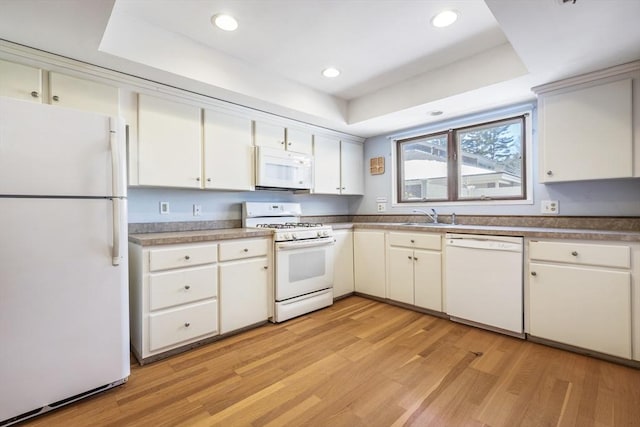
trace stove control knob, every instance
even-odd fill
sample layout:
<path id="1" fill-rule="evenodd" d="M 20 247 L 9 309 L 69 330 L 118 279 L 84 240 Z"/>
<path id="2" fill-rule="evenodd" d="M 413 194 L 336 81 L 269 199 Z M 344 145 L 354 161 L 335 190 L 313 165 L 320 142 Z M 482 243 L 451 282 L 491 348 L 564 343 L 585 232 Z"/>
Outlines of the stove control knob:
<path id="1" fill-rule="evenodd" d="M 317 234 L 318 237 L 322 237 L 323 236 L 323 232 L 322 231 L 318 231 Z"/>
<path id="2" fill-rule="evenodd" d="M 323 231 L 323 236 L 329 236 L 329 235 L 328 231 Z"/>
<path id="3" fill-rule="evenodd" d="M 291 237 L 293 240 L 297 240 L 298 237 L 297 234 L 293 233 L 292 232 Z"/>
<path id="4" fill-rule="evenodd" d="M 289 233 L 285 233 L 282 235 L 283 239 L 284 240 L 290 240 L 291 237 Z"/>

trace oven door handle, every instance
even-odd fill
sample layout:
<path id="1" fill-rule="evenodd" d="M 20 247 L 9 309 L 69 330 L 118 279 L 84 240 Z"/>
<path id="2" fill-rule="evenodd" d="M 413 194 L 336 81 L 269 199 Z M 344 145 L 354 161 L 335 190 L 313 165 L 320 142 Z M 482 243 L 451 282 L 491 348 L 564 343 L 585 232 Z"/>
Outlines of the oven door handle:
<path id="1" fill-rule="evenodd" d="M 321 246 L 329 246 L 335 244 L 333 237 L 332 239 L 320 240 L 315 239 L 315 240 L 292 242 L 280 242 L 276 243 L 276 250 L 281 251 L 288 250 L 292 250 L 306 248 Z"/>

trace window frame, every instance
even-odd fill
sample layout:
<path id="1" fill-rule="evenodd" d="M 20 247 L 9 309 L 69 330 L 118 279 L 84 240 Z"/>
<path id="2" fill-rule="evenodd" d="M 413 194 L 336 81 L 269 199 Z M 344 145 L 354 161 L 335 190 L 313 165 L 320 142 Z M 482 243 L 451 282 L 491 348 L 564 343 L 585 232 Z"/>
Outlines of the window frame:
<path id="1" fill-rule="evenodd" d="M 533 108 L 521 108 L 502 114 L 484 115 L 483 119 L 471 120 L 455 123 L 455 126 L 446 126 L 442 124 L 438 127 L 432 127 L 407 135 L 401 135 L 388 138 L 392 140 L 392 164 L 394 168 L 392 188 L 393 206 L 448 205 L 533 204 L 532 178 L 533 168 L 530 155 L 532 147 L 532 116 Z M 521 193 L 515 196 L 487 197 L 466 197 L 460 198 L 459 189 L 461 177 L 459 173 L 461 158 L 458 142 L 458 133 L 471 129 L 516 120 L 521 119 Z M 402 145 L 408 142 L 447 135 L 447 198 L 411 200 L 403 200 L 404 170 L 403 166 Z"/>

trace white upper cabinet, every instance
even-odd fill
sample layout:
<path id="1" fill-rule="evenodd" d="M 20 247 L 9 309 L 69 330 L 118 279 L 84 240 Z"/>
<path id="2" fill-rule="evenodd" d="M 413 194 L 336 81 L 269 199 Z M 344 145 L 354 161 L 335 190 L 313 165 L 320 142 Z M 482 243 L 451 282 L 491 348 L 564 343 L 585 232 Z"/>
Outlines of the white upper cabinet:
<path id="1" fill-rule="evenodd" d="M 202 164 L 202 148 L 201 111 L 199 107 L 141 94 L 138 95 L 138 183 L 142 185 L 172 187 L 201 188 Z"/>
<path id="2" fill-rule="evenodd" d="M 53 105 L 58 105 L 63 107 L 95 112 L 111 116 L 119 116 L 119 89 L 116 87 L 97 82 L 74 77 L 54 72 L 49 72 L 49 85 L 50 91 L 49 102 Z"/>
<path id="3" fill-rule="evenodd" d="M 534 88 L 539 97 L 539 137 L 540 157 L 539 180 L 544 183 L 621 178 L 640 176 L 640 157 L 636 151 L 640 141 L 640 61 L 636 65 L 615 67 L 606 71 Z"/>
<path id="4" fill-rule="evenodd" d="M 312 148 L 313 134 L 309 131 L 303 128 L 292 126 L 287 127 L 279 123 L 264 121 L 255 121 L 255 129 L 254 134 L 256 146 L 265 146 L 273 148 L 282 149 L 301 153 L 312 154 Z"/>
<path id="5" fill-rule="evenodd" d="M 363 146 L 361 143 L 342 140 L 336 137 L 316 135 L 314 143 L 314 193 L 323 194 L 333 194 L 360 195 L 364 193 L 364 158 Z"/>
<path id="6" fill-rule="evenodd" d="M 341 194 L 352 195 L 360 195 L 364 194 L 364 149 L 363 144 L 355 142 L 347 141 L 343 140 L 341 146 L 341 176 L 342 180 L 341 187 Z"/>
<path id="7" fill-rule="evenodd" d="M 0 96 L 15 98 L 38 103 L 42 103 L 42 70 L 38 68 L 33 67 L 0 60 Z"/>
<path id="8" fill-rule="evenodd" d="M 316 135 L 314 143 L 314 193 L 325 194 L 341 194 L 341 160 L 340 147 L 341 143 L 338 138 L 334 138 Z"/>
<path id="9" fill-rule="evenodd" d="M 254 165 L 252 141 L 252 120 L 245 116 L 234 115 L 208 109 L 204 109 L 204 188 L 211 189 L 240 190 L 253 190 Z"/>
<path id="10" fill-rule="evenodd" d="M 301 153 L 312 154 L 313 146 L 313 133 L 306 129 L 289 126 L 286 131 L 287 139 L 287 150 Z"/>

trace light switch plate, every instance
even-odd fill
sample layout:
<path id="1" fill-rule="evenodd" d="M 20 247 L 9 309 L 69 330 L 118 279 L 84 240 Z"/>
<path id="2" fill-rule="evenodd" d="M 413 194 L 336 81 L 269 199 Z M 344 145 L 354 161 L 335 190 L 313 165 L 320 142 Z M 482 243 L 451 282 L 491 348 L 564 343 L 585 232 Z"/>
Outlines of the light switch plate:
<path id="1" fill-rule="evenodd" d="M 559 214 L 559 201 L 555 200 L 542 200 L 541 203 L 541 213 L 546 214 L 551 214 L 555 215 Z"/>
<path id="2" fill-rule="evenodd" d="M 159 202 L 159 210 L 160 214 L 165 215 L 170 213 L 170 209 L 169 202 Z"/>

